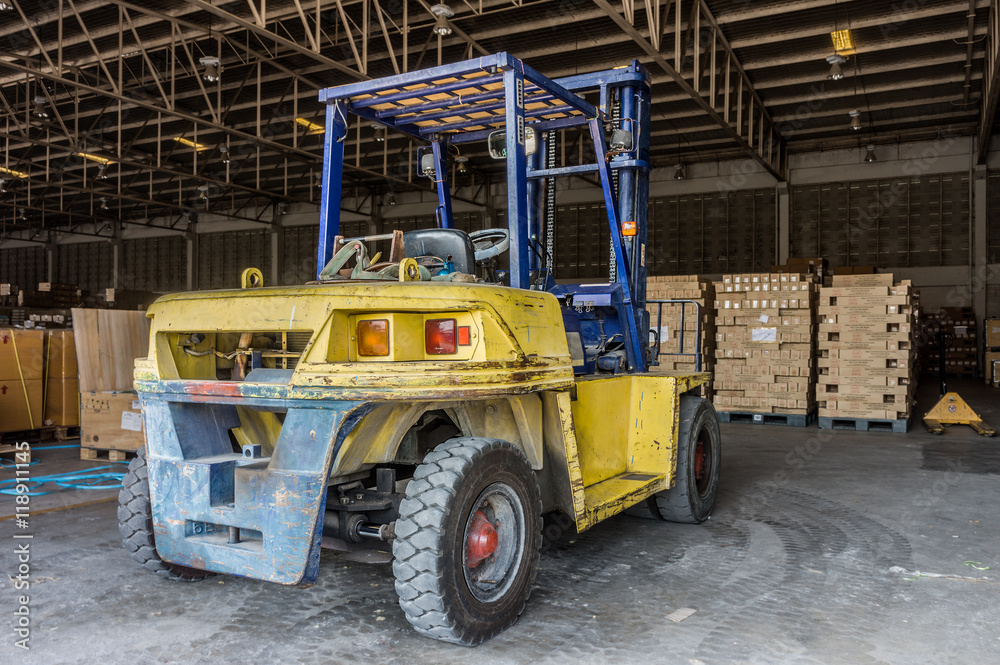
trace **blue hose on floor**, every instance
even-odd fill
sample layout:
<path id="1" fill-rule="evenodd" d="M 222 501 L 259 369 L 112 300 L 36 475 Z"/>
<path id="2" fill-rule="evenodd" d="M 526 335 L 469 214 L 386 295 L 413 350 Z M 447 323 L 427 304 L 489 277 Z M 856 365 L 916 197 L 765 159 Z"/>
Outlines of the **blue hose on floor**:
<path id="1" fill-rule="evenodd" d="M 54 483 L 64 490 L 101 490 L 114 489 L 120 486 L 125 475 L 125 471 L 106 471 L 110 469 L 121 469 L 122 462 L 114 465 L 94 468 L 83 472 L 77 471 L 20 479 L 16 478 L 0 481 L 0 494 L 11 495 L 25 494 L 29 496 L 39 496 L 49 494 L 56 490 L 40 491 L 41 486 L 50 483 Z M 18 492 L 15 487 L 19 482 L 34 488 L 26 492 Z"/>

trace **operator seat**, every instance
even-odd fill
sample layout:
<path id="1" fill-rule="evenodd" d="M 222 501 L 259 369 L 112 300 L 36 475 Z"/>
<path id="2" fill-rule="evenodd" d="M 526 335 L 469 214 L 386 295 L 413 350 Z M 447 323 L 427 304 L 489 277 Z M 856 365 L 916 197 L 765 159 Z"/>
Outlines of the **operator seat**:
<path id="1" fill-rule="evenodd" d="M 407 231 L 403 233 L 404 251 L 406 257 L 434 256 L 446 261 L 450 257 L 454 264 L 455 271 L 474 275 L 476 273 L 475 248 L 472 241 L 466 232 L 458 229 L 438 228 L 421 230 Z"/>

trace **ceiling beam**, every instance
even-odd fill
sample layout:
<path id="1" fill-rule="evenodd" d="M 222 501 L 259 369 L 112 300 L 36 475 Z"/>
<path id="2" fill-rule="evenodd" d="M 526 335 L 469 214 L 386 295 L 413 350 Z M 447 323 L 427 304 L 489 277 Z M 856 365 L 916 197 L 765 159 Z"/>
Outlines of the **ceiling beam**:
<path id="1" fill-rule="evenodd" d="M 717 27 L 711 31 L 712 44 L 705 48 L 710 49 L 713 68 L 710 72 L 709 94 L 714 97 L 710 101 L 700 89 L 702 74 L 700 67 L 701 50 L 697 41 L 694 50 L 692 82 L 677 68 L 683 67 L 687 57 L 676 57 L 673 65 L 623 16 L 605 0 L 593 0 L 618 26 L 621 31 L 628 36 L 728 134 L 753 159 L 780 181 L 785 180 L 783 138 L 774 132 L 774 125 L 758 95 L 743 71 L 738 59 Z M 717 111 L 718 95 L 715 79 L 716 45 L 721 45 L 723 56 L 729 67 L 724 67 L 726 91 L 723 112 Z M 738 109 L 733 108 L 736 100 L 729 97 L 730 69 L 732 71 L 736 89 L 742 102 L 743 89 L 747 89 L 746 108 L 748 112 L 747 123 L 743 122 L 743 105 Z M 691 15 L 695 17 L 706 16 L 709 20 L 708 33 L 714 20 L 702 0 L 691 0 L 693 9 Z M 677 0 L 672 4 L 677 17 L 675 25 L 680 23 L 680 17 L 685 14 L 686 2 Z M 679 43 L 675 49 L 678 56 L 688 47 Z M 696 40 L 701 38 L 701 30 L 697 29 L 692 32 Z M 736 125 L 730 122 L 731 110 L 733 114 Z M 772 150 L 771 145 L 776 145 L 777 150 Z M 680 35 L 675 26 L 675 35 Z"/>

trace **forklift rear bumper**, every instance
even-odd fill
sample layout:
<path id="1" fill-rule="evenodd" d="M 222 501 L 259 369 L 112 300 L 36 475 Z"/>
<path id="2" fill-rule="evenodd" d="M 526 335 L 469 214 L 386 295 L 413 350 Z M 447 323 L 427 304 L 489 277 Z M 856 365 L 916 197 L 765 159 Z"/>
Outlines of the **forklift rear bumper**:
<path id="1" fill-rule="evenodd" d="M 157 550 L 162 560 L 195 568 L 292 585 L 311 585 L 317 577 L 328 474 L 343 439 L 368 410 L 363 402 L 306 399 L 300 400 L 164 392 L 140 391 L 145 419 L 147 456 L 153 519 Z M 273 453 L 269 458 L 249 458 L 233 452 L 229 429 L 241 426 L 236 406 L 286 413 Z"/>

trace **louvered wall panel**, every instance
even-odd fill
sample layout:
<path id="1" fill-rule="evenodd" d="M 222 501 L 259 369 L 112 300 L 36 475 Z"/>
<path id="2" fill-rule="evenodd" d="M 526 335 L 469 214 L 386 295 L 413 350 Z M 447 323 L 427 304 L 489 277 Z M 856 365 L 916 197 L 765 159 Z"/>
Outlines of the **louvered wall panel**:
<path id="1" fill-rule="evenodd" d="M 45 249 L 40 247 L 26 247 L 22 248 L 0 249 L 0 282 L 13 284 L 24 290 L 35 290 L 39 281 L 47 281 L 47 259 Z"/>
<path id="2" fill-rule="evenodd" d="M 282 285 L 292 285 L 303 284 L 314 279 L 316 275 L 319 231 L 319 225 L 307 225 L 309 226 L 288 227 L 284 229 L 283 264 L 283 270 L 279 280 Z"/>
<path id="3" fill-rule="evenodd" d="M 265 230 L 233 231 L 199 235 L 199 256 L 198 289 L 238 288 L 240 284 L 240 276 L 245 268 L 252 267 L 260 269 L 265 277 L 265 284 L 270 271 L 270 232 Z"/>
<path id="4" fill-rule="evenodd" d="M 78 285 L 82 289 L 92 294 L 99 294 L 105 289 L 113 287 L 113 248 L 108 242 L 91 242 L 74 244 L 57 245 L 55 252 L 55 282 Z"/>
<path id="5" fill-rule="evenodd" d="M 186 265 L 187 257 L 186 240 L 181 236 L 170 236 L 165 237 L 124 240 L 124 268 L 121 287 L 128 290 L 150 291 L 162 293 L 182 291 L 186 288 Z"/>
<path id="6" fill-rule="evenodd" d="M 990 264 L 1000 264 L 1000 171 L 991 171 L 988 176 L 987 187 L 987 244 L 987 259 Z"/>
<path id="7" fill-rule="evenodd" d="M 823 256 L 832 266 L 871 265 L 883 267 L 968 265 L 970 205 L 968 173 L 797 186 L 791 191 L 791 256 L 796 257 Z"/>

